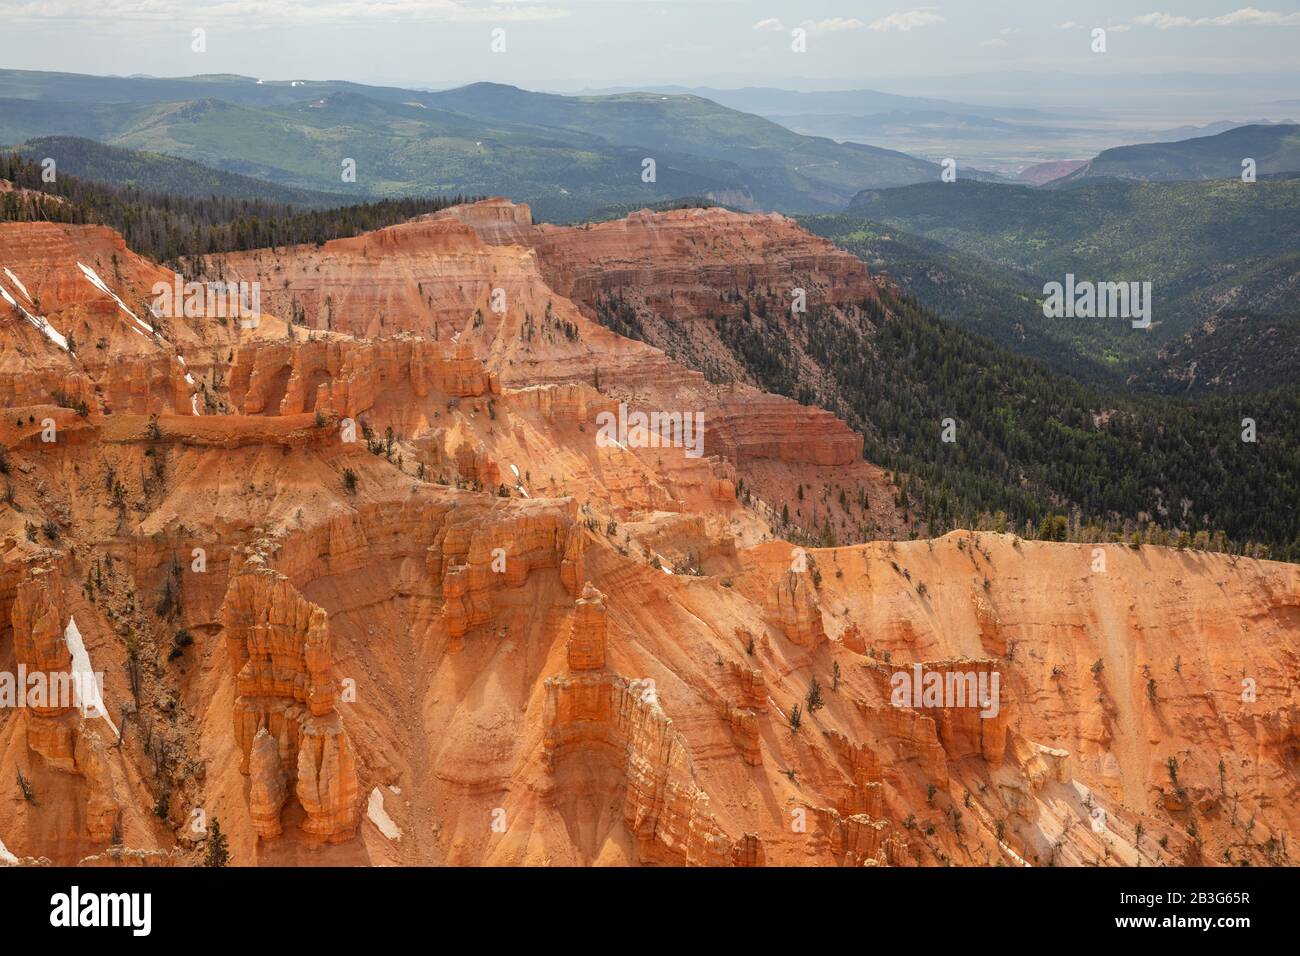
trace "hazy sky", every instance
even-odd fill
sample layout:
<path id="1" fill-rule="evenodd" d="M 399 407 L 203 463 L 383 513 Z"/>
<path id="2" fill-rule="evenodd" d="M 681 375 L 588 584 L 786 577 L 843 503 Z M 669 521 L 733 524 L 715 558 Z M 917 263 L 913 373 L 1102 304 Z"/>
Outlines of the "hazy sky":
<path id="1" fill-rule="evenodd" d="M 955 0 L 918 6 L 903 2 L 823 0 L 332 0 L 0 0 L 0 67 L 95 73 L 173 75 L 227 72 L 277 79 L 337 79 L 439 87 L 486 79 L 549 90 L 658 83 L 841 87 L 870 78 L 1020 70 L 1062 70 L 1079 73 L 1295 71 L 1300 65 L 1300 0 L 1260 0 L 1262 7 L 1243 7 L 1238 0 Z M 1107 52 L 1099 55 L 1090 50 L 1092 28 L 1107 28 Z M 190 50 L 194 28 L 206 29 L 206 53 Z M 805 29 L 807 52 L 793 53 L 791 30 Z M 505 53 L 490 49 L 494 28 L 505 29 Z"/>

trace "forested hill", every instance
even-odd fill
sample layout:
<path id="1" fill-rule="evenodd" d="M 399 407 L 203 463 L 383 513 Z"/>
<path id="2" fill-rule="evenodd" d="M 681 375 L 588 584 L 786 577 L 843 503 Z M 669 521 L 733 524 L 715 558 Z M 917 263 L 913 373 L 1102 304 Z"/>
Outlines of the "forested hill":
<path id="1" fill-rule="evenodd" d="M 889 245 L 880 241 L 881 230 L 895 229 L 939 245 L 940 256 L 911 240 L 901 252 L 911 274 L 922 279 L 916 290 L 926 304 L 952 314 L 1011 347 L 1042 355 L 1042 339 L 1052 342 L 1049 357 L 1079 372 L 1098 364 L 1121 376 L 1146 365 L 1158 352 L 1223 307 L 1260 314 L 1293 312 L 1300 236 L 1300 176 L 1292 175 L 1243 184 L 1239 179 L 1195 182 L 1105 181 L 1058 191 L 967 181 L 929 183 L 859 193 L 846 216 L 820 220 L 812 228 L 853 251 L 882 250 L 889 268 Z M 1137 332 L 1125 321 L 1046 319 L 1041 310 L 1044 283 L 1064 281 L 1069 274 L 1091 282 L 1151 282 L 1152 327 Z M 935 273 L 915 258 L 934 260 Z"/>
<path id="2" fill-rule="evenodd" d="M 56 158 L 58 175 L 70 174 L 82 180 L 93 180 L 155 193 L 194 198 L 220 197 L 263 201 L 308 208 L 329 208 L 354 202 L 356 198 L 340 193 L 319 192 L 279 185 L 247 176 L 215 169 L 196 162 L 159 153 L 113 147 L 91 139 L 72 137 L 41 137 L 17 146 L 14 151 L 36 162 Z"/>
<path id="3" fill-rule="evenodd" d="M 123 234 L 129 248 L 158 262 L 174 263 L 181 257 L 302 243 L 318 243 L 379 228 L 476 198 L 459 196 L 385 200 L 312 210 L 280 202 L 215 196 L 203 198 L 181 196 L 95 182 L 62 173 L 53 184 L 42 181 L 40 165 L 24 156 L 0 153 L 0 179 L 10 182 L 19 189 L 0 193 L 0 221 L 47 221 L 104 224 Z"/>

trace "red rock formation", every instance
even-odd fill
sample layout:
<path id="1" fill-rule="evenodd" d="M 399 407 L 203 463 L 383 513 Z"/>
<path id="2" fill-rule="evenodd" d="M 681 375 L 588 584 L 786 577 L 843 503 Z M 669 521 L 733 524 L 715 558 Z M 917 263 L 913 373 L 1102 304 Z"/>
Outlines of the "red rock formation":
<path id="1" fill-rule="evenodd" d="M 796 645 L 808 648 L 814 648 L 826 639 L 820 607 L 810 571 L 789 570 L 771 587 L 767 605 L 767 621 Z"/>
<path id="2" fill-rule="evenodd" d="M 766 683 L 761 669 L 750 667 L 736 661 L 728 661 L 728 679 L 723 691 L 722 711 L 731 728 L 734 742 L 743 760 L 751 766 L 759 766 L 762 762 L 761 733 L 761 719 L 768 706 L 768 697 Z"/>
<path id="3" fill-rule="evenodd" d="M 841 641 L 845 649 L 860 655 L 865 655 L 867 651 L 864 639 L 859 628 L 855 622 L 851 622 L 841 635 Z"/>
<path id="4" fill-rule="evenodd" d="M 279 814 L 288 795 L 288 781 L 294 781 L 294 793 L 308 815 L 302 830 L 312 838 L 331 843 L 353 838 L 359 816 L 358 780 L 351 742 L 334 707 L 337 687 L 333 676 L 328 617 L 324 610 L 305 600 L 283 576 L 250 563 L 231 582 L 223 610 L 227 647 L 236 678 L 235 735 L 243 756 L 242 772 L 251 776 L 250 811 L 259 835 L 269 840 L 280 834 Z"/>
<path id="5" fill-rule="evenodd" d="M 11 610 L 12 629 L 18 674 L 40 683 L 16 688 L 18 693 L 27 695 L 26 705 L 16 712 L 26 719 L 26 745 L 49 769 L 81 778 L 76 790 L 81 827 L 72 838 L 106 844 L 115 834 L 121 811 L 111 772 L 97 731 L 82 717 L 73 683 L 73 664 L 65 633 L 66 596 L 53 568 L 39 568 L 16 587 Z M 44 689 L 34 694 L 29 691 L 34 685 Z"/>
<path id="6" fill-rule="evenodd" d="M 832 808 L 815 808 L 818 820 L 819 834 L 826 841 L 830 854 L 843 866 L 883 865 L 888 862 L 885 846 L 885 839 L 890 825 L 884 820 L 874 820 L 864 814 L 841 815 Z"/>
<path id="7" fill-rule="evenodd" d="M 19 584 L 13 599 L 11 614 L 16 660 L 31 672 L 51 676 L 69 674 L 71 670 L 71 657 L 64 635 L 65 623 L 58 577 L 39 568 L 36 573 Z M 31 706 L 32 713 L 41 717 L 57 717 L 74 709 L 70 704 L 60 705 L 50 700 L 46 706 Z"/>
<path id="8" fill-rule="evenodd" d="M 1002 683 L 1002 669 L 999 662 L 990 660 L 960 659 L 916 663 L 902 666 L 876 665 L 868 670 L 876 680 L 881 694 L 890 699 L 891 706 L 919 710 L 933 717 L 939 738 L 949 759 L 960 759 L 979 754 L 991 767 L 1001 766 L 1012 703 Z"/>
<path id="9" fill-rule="evenodd" d="M 755 865 L 762 860 L 761 847 L 752 835 L 735 845 L 713 818 L 708 795 L 697 786 L 689 750 L 658 703 L 653 685 L 619 676 L 605 669 L 605 609 L 603 597 L 589 583 L 576 603 L 568 647 L 569 675 L 547 679 L 545 755 L 551 769 L 566 760 L 590 757 L 610 761 L 626 778 L 623 819 L 636 840 L 641 861 L 693 865 Z"/>
<path id="10" fill-rule="evenodd" d="M 864 263 L 825 240 L 808 234 L 785 216 L 734 213 L 721 208 L 671 210 L 657 214 L 642 210 L 624 218 L 580 227 L 533 226 L 528 208 L 496 199 L 443 211 L 434 216 L 468 223 L 488 243 L 532 247 L 540 257 L 547 282 L 561 295 L 589 306 L 606 294 L 621 293 L 650 310 L 679 321 L 697 319 L 719 308 L 718 289 L 774 288 L 786 294 L 794 286 L 804 287 L 811 303 L 850 303 L 877 296 Z"/>
<path id="11" fill-rule="evenodd" d="M 606 661 L 606 613 L 603 596 L 588 581 L 581 596 L 575 604 L 572 631 L 567 646 L 567 659 L 570 672 L 604 670 Z"/>
<path id="12" fill-rule="evenodd" d="M 10 362 L 0 369 L 0 403 L 9 406 L 36 405 L 41 394 L 60 396 L 60 404 L 85 403 L 88 412 L 129 411 L 141 414 L 172 411 L 190 415 L 196 386 L 185 378 L 201 372 L 211 361 L 205 357 L 187 366 L 182 353 L 208 341 L 225 340 L 228 335 L 191 327 L 186 320 L 158 320 L 150 310 L 155 283 L 172 284 L 173 274 L 129 251 L 120 235 L 104 227 L 32 222 L 0 224 L 0 285 L 19 310 L 47 321 L 62 342 L 37 330 L 30 320 L 14 324 L 26 358 L 20 363 Z"/>
<path id="13" fill-rule="evenodd" d="M 522 514 L 503 515 L 502 523 L 485 522 L 482 516 L 468 513 L 453 515 L 435 534 L 426 556 L 431 575 L 441 583 L 444 622 L 450 637 L 459 637 L 493 620 L 494 590 L 521 586 L 532 571 L 557 567 L 562 581 L 573 591 L 581 560 L 582 546 L 581 529 L 572 523 L 572 509 L 539 502 Z"/>
<path id="14" fill-rule="evenodd" d="M 765 499 L 780 501 L 789 478 L 785 466 L 819 466 L 816 478 L 850 488 L 870 488 L 874 519 L 888 531 L 902 529 L 884 474 L 861 461 L 863 439 L 831 414 L 745 385 L 717 387 L 655 348 L 614 335 L 594 321 L 593 286 L 565 279 L 566 270 L 548 265 L 548 255 L 583 247 L 558 238 L 562 234 L 586 242 L 593 229 L 520 228 L 529 219 L 526 208 L 489 200 L 362 236 L 270 254 L 263 250 L 221 258 L 223 277 L 263 283 L 268 312 L 303 311 L 312 328 L 373 336 L 414 333 L 443 342 L 457 336 L 442 387 L 451 395 L 481 395 L 499 388 L 525 390 L 542 386 L 588 383 L 644 408 L 704 414 L 706 455 L 724 454 Z M 609 238 L 615 244 L 632 242 L 642 287 L 669 286 L 679 269 L 678 245 L 692 241 L 712 250 L 713 264 L 700 274 L 700 291 L 681 299 L 686 312 L 729 291 L 797 269 L 817 302 L 838 306 L 876 296 L 862 262 L 803 232 L 784 217 L 740 216 L 717 209 L 635 217 L 623 223 L 632 239 Z M 367 374 L 342 369 L 338 388 L 356 393 L 331 397 L 331 408 L 360 411 L 370 405 Z M 283 361 L 271 361 L 262 377 L 276 401 L 297 397 L 291 382 L 321 380 L 321 373 L 286 373 Z M 583 274 L 606 275 L 602 242 L 593 240 Z M 726 485 L 716 483 L 705 490 L 726 501 Z M 695 236 L 658 245 L 655 235 Z M 494 291 L 502 291 L 504 310 L 492 310 Z M 237 397 L 243 385 L 242 370 L 231 385 Z M 251 408 L 269 407 L 259 398 Z"/>

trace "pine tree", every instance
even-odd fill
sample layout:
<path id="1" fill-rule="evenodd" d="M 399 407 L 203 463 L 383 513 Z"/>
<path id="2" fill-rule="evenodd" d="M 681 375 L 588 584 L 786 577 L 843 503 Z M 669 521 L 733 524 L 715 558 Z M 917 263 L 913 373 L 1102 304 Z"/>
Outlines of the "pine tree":
<path id="1" fill-rule="evenodd" d="M 824 706 L 824 702 L 821 687 L 815 676 L 813 678 L 806 699 L 807 708 L 809 713 L 813 713 Z"/>
<path id="2" fill-rule="evenodd" d="M 227 839 L 222 832 L 218 821 L 214 817 L 208 839 L 203 866 L 210 867 L 226 867 L 229 862 L 229 855 Z"/>

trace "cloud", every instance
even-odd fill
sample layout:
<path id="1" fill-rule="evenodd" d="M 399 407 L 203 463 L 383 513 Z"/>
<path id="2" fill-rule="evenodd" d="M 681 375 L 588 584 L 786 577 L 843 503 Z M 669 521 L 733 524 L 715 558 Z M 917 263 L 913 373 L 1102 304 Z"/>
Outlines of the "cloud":
<path id="1" fill-rule="evenodd" d="M 5 19 L 12 21 L 42 21 L 56 19 L 84 21 L 176 21 L 200 25 L 211 22 L 243 21 L 263 25 L 271 23 L 309 24 L 366 21 L 472 21 L 505 22 L 553 19 L 570 16 L 570 11 L 531 0 L 319 0 L 159 0 L 98 0 L 93 4 L 74 3 L 67 0 L 6 0 Z"/>
<path id="2" fill-rule="evenodd" d="M 836 17 L 818 21 L 806 20 L 801 25 L 811 33 L 832 33 L 860 29 L 866 26 L 864 22 L 855 18 L 840 18 Z"/>
<path id="3" fill-rule="evenodd" d="M 1132 24 L 1121 24 L 1107 25 L 1103 28 L 1109 33 L 1124 33 L 1129 32 L 1132 28 Z M 1096 29 L 1096 27 L 1090 28 L 1073 21 L 1068 21 L 1058 25 L 1057 29 L 1063 30 L 1084 29 Z"/>
<path id="4" fill-rule="evenodd" d="M 1264 25 L 1283 26 L 1300 25 L 1300 13 L 1285 13 L 1264 11 L 1251 7 L 1246 7 L 1224 15 L 1209 17 L 1190 17 L 1159 12 L 1146 14 L 1135 17 L 1133 22 L 1138 25 L 1153 27 L 1161 30 L 1184 27 L 1227 27 L 1247 25 Z"/>
<path id="5" fill-rule="evenodd" d="M 785 27 L 779 18 L 767 18 L 759 21 L 753 25 L 752 30 L 762 32 L 785 32 Z"/>
<path id="6" fill-rule="evenodd" d="M 945 18 L 938 14 L 924 10 L 914 10 L 912 11 L 892 13 L 874 21 L 869 25 L 869 29 L 879 32 L 887 32 L 893 30 L 899 30 L 905 32 L 932 24 L 944 22 Z"/>
<path id="7" fill-rule="evenodd" d="M 1017 35 L 1021 33 L 1021 29 L 1017 27 L 1003 27 L 998 30 L 998 35 L 999 36 L 981 41 L 980 46 L 987 48 L 1004 48 L 1009 45 L 1006 38 Z"/>

